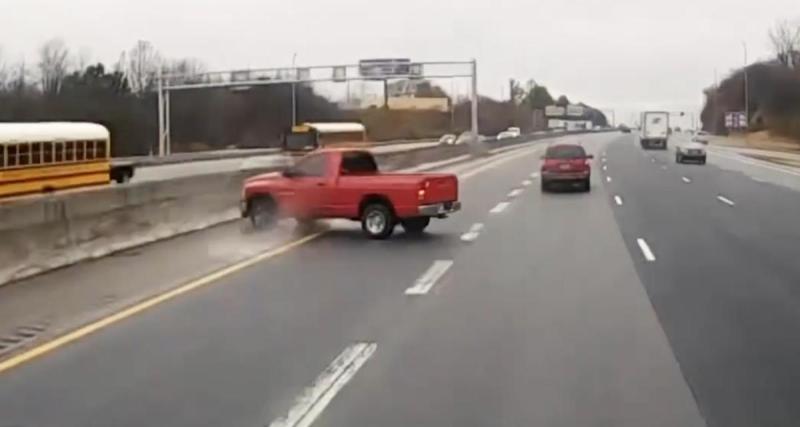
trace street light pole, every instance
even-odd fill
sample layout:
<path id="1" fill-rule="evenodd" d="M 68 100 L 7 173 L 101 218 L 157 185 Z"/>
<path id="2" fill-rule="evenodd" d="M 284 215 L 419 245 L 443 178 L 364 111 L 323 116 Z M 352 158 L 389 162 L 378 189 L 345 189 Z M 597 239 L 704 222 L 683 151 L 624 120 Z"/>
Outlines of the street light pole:
<path id="1" fill-rule="evenodd" d="M 748 64 L 747 51 L 747 47 L 746 42 L 742 41 L 742 43 L 744 54 L 744 87 L 745 109 L 745 130 L 749 127 L 749 123 L 750 119 L 749 114 L 749 95 L 748 72 L 747 68 Z"/>
<path id="2" fill-rule="evenodd" d="M 478 140 L 479 131 L 478 122 L 478 97 L 477 74 L 477 63 L 475 59 L 473 59 L 471 65 L 471 75 L 472 79 L 471 84 L 471 132 L 476 141 Z"/>
<path id="3" fill-rule="evenodd" d="M 296 61 L 297 53 L 295 52 L 292 57 L 292 65 L 293 79 L 291 87 L 292 87 L 292 126 L 295 126 L 297 123 L 297 113 L 296 102 L 297 104 L 296 95 L 296 87 L 298 75 L 297 70 L 295 65 Z"/>

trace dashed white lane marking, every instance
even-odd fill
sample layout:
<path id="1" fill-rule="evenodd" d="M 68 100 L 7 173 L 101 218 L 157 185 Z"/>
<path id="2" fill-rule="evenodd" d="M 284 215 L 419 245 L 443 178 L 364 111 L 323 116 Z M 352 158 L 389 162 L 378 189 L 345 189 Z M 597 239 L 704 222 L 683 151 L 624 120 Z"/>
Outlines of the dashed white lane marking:
<path id="1" fill-rule="evenodd" d="M 500 202 L 494 207 L 490 210 L 490 213 L 494 214 L 503 212 L 510 204 L 509 202 Z"/>
<path id="2" fill-rule="evenodd" d="M 511 198 L 514 198 L 522 194 L 523 190 L 519 188 L 516 188 L 509 192 L 507 196 Z"/>
<path id="3" fill-rule="evenodd" d="M 607 165 L 603 165 L 602 168 L 603 171 L 607 171 Z"/>
<path id="4" fill-rule="evenodd" d="M 535 179 L 539 177 L 539 172 L 534 172 L 530 174 L 529 177 Z"/>
<path id="5" fill-rule="evenodd" d="M 691 183 L 691 179 L 687 177 L 683 176 L 682 179 L 683 182 L 686 183 Z"/>
<path id="6" fill-rule="evenodd" d="M 717 198 L 720 202 L 724 203 L 730 206 L 734 206 L 735 204 L 733 201 L 721 195 L 718 195 Z"/>
<path id="7" fill-rule="evenodd" d="M 471 242 L 476 240 L 484 226 L 482 223 L 475 223 L 470 227 L 469 231 L 461 235 L 461 240 L 467 242 Z"/>
<path id="8" fill-rule="evenodd" d="M 650 159 L 652 163 L 655 163 L 656 160 L 654 160 L 656 159 L 651 157 Z"/>
<path id="9" fill-rule="evenodd" d="M 606 176 L 606 182 L 611 182 L 612 180 L 613 179 L 609 176 Z"/>
<path id="10" fill-rule="evenodd" d="M 453 260 L 436 260 L 417 280 L 412 287 L 406 289 L 405 294 L 408 295 L 425 295 L 431 290 L 436 283 L 450 268 L 453 264 Z"/>
<path id="11" fill-rule="evenodd" d="M 652 251 L 647 243 L 644 239 L 638 237 L 637 242 L 637 243 L 643 255 L 647 261 L 651 262 L 655 261 L 655 257 Z"/>
<path id="12" fill-rule="evenodd" d="M 623 202 L 621 197 L 617 195 L 615 195 L 614 198 L 615 202 L 618 206 L 622 206 Z"/>
<path id="13" fill-rule="evenodd" d="M 524 186 L 530 186 L 532 183 L 532 181 L 530 180 L 525 180 L 520 183 Z"/>
<path id="14" fill-rule="evenodd" d="M 354 344 L 348 347 L 318 376 L 313 385 L 307 388 L 296 400 L 286 417 L 274 420 L 269 427 L 308 427 L 316 420 L 325 408 L 340 390 L 353 378 L 356 373 L 373 354 L 378 346 L 374 343 L 363 342 Z"/>
<path id="15" fill-rule="evenodd" d="M 663 170 L 667 170 L 667 166 L 666 165 L 662 165 L 661 168 Z"/>

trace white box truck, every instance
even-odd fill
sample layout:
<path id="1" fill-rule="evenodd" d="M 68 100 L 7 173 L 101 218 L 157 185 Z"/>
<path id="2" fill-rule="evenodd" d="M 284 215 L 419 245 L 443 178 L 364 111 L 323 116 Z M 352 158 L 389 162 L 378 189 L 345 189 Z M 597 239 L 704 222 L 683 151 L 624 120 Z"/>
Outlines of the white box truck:
<path id="1" fill-rule="evenodd" d="M 642 149 L 655 148 L 666 149 L 670 130 L 669 121 L 669 113 L 660 111 L 651 111 L 642 113 L 640 137 L 640 141 Z"/>

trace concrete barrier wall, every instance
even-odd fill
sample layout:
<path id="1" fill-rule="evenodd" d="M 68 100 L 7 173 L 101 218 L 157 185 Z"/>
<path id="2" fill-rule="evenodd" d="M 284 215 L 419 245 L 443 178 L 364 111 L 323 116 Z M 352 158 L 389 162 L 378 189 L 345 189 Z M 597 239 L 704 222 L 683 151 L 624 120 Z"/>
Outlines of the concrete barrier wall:
<path id="1" fill-rule="evenodd" d="M 84 260 L 101 257 L 117 251 L 204 228 L 237 218 L 242 182 L 250 176 L 276 169 L 258 169 L 196 176 L 162 181 L 153 181 L 65 193 L 0 203 L 0 285 L 29 276 Z M 477 148 L 467 145 L 426 147 L 407 151 L 375 155 L 383 170 L 395 170 L 470 154 L 480 155 L 488 151 L 486 147 L 500 147 L 518 144 L 557 135 L 538 135 L 508 140 L 488 142 Z"/>

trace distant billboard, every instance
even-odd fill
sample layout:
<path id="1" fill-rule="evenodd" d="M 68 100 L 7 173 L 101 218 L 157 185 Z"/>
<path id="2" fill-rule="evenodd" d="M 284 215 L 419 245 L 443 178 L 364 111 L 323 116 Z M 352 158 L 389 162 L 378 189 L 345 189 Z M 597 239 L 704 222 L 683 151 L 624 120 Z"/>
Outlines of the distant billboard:
<path id="1" fill-rule="evenodd" d="M 725 115 L 725 127 L 728 129 L 747 129 L 747 120 L 745 112 L 727 112 Z"/>
<path id="2" fill-rule="evenodd" d="M 548 117 L 561 117 L 565 115 L 566 111 L 564 107 L 554 105 L 550 105 L 545 107 L 545 115 Z"/>
<path id="3" fill-rule="evenodd" d="M 346 66 L 338 66 L 333 68 L 333 81 L 336 82 L 343 82 L 347 80 Z"/>
<path id="4" fill-rule="evenodd" d="M 549 120 L 548 121 L 548 128 L 551 129 L 562 129 L 566 127 L 566 124 L 564 120 L 556 119 L 551 119 Z"/>
<path id="5" fill-rule="evenodd" d="M 572 117 L 582 117 L 584 114 L 584 107 L 579 105 L 568 105 L 566 108 L 566 115 Z"/>
<path id="6" fill-rule="evenodd" d="M 359 61 L 359 73 L 361 77 L 372 79 L 381 79 L 390 76 L 407 76 L 411 75 L 412 65 L 419 65 L 417 64 L 412 64 L 409 58 L 386 58 L 384 59 L 368 59 Z M 415 69 L 421 72 L 421 65 Z"/>

